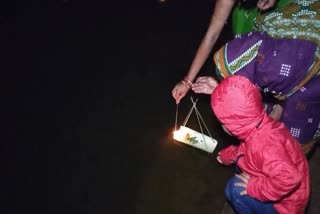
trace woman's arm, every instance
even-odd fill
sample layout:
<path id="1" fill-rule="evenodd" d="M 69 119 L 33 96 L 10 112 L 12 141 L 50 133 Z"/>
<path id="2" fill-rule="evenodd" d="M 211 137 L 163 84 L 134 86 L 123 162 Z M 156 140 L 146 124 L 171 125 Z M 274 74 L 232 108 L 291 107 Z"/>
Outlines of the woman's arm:
<path id="1" fill-rule="evenodd" d="M 193 61 L 189 70 L 187 76 L 189 80 L 193 81 L 208 57 L 211 51 L 221 32 L 223 27 L 229 16 L 231 12 L 233 5 L 234 7 L 235 0 L 218 0 L 215 7 L 208 29 L 197 51 Z"/>
<path id="2" fill-rule="evenodd" d="M 216 3 L 213 15 L 212 15 L 210 23 L 206 33 L 198 49 L 188 72 L 186 76 L 186 80 L 193 82 L 209 55 L 221 32 L 224 25 L 227 20 L 236 1 L 237 0 L 218 0 Z M 190 88 L 190 87 L 182 82 L 180 82 L 173 88 L 172 95 L 175 99 L 177 104 L 184 97 Z"/>

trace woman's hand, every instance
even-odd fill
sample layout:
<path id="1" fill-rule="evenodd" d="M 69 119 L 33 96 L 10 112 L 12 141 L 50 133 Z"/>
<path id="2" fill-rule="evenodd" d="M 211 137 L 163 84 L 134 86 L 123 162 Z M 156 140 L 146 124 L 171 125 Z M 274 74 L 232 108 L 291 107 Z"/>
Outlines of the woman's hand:
<path id="1" fill-rule="evenodd" d="M 218 84 L 218 83 L 214 78 L 207 76 L 205 77 L 201 77 L 197 78 L 196 82 L 192 85 L 192 89 L 195 93 L 212 94 L 213 90 L 215 89 Z"/>
<path id="2" fill-rule="evenodd" d="M 236 2 L 236 0 L 217 0 L 215 4 L 214 11 L 211 18 L 207 31 L 199 46 L 196 54 L 193 60 L 189 70 L 186 76 L 192 81 L 193 81 L 198 74 L 201 68 L 207 59 L 211 52 L 213 47 L 215 44 L 224 26 L 227 21 L 232 9 Z M 182 98 L 186 95 L 189 89 L 184 85 L 182 83 L 178 83 L 172 91 L 172 95 L 178 104 Z"/>
<path id="3" fill-rule="evenodd" d="M 257 7 L 262 10 L 267 10 L 275 6 L 275 5 L 277 1 L 278 0 L 259 0 L 257 4 Z"/>
<path id="4" fill-rule="evenodd" d="M 245 188 L 244 189 L 244 190 L 240 192 L 240 195 L 247 195 L 247 185 L 250 178 L 250 175 L 246 174 L 248 173 L 243 172 L 240 174 L 236 174 L 235 176 L 241 180 L 243 181 L 241 182 L 237 182 L 233 185 L 238 186 Z"/>
<path id="5" fill-rule="evenodd" d="M 274 106 L 272 112 L 268 115 L 274 119 L 274 120 L 279 121 L 280 121 L 283 111 L 283 109 L 281 105 L 277 104 L 275 105 Z"/>
<path id="6" fill-rule="evenodd" d="M 177 83 L 172 91 L 172 95 L 174 98 L 176 102 L 176 104 L 180 103 L 180 100 L 186 95 L 189 90 L 189 88 L 181 82 L 180 82 L 178 83 Z"/>

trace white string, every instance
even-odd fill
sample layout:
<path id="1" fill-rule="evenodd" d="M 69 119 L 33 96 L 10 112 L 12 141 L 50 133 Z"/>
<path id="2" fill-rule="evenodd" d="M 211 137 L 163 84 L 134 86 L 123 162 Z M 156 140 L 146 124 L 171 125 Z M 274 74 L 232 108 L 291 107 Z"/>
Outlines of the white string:
<path id="1" fill-rule="evenodd" d="M 178 114 L 178 108 L 179 104 L 177 103 L 176 107 L 176 111 L 175 124 L 175 132 L 177 130 L 177 126 Z"/>
<path id="2" fill-rule="evenodd" d="M 185 126 L 189 119 L 193 111 L 196 106 L 196 104 L 198 100 L 198 99 L 195 101 L 194 102 L 192 97 L 191 97 L 193 105 L 192 106 L 185 119 L 183 123 L 183 126 Z"/>
<path id="3" fill-rule="evenodd" d="M 205 139 L 204 134 L 201 123 L 202 122 L 211 138 L 212 138 L 211 133 L 210 134 L 209 130 L 206 125 L 201 115 L 196 106 L 194 108 L 195 110 L 198 122 L 198 124 L 199 124 L 202 136 L 206 149 L 208 152 L 208 148 L 207 143 Z M 193 103 L 195 104 L 192 97 L 190 98 L 192 102 Z"/>
<path id="4" fill-rule="evenodd" d="M 212 136 L 210 132 L 203 119 L 200 113 L 197 108 L 195 108 L 196 112 L 198 115 L 201 121 L 206 129 L 206 130 L 211 138 L 212 138 Z M 198 122 L 201 122 L 199 120 L 198 118 Z"/>

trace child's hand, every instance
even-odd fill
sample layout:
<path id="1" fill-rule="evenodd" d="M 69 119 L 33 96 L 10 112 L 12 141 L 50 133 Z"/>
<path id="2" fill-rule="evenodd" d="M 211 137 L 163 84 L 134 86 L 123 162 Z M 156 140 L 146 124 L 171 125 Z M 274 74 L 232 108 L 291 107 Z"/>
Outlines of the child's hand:
<path id="1" fill-rule="evenodd" d="M 219 163 L 222 164 L 223 164 L 223 163 L 220 156 L 220 152 L 219 151 L 217 158 L 216 158 Z"/>
<path id="2" fill-rule="evenodd" d="M 240 174 L 236 174 L 235 176 L 244 182 L 237 182 L 236 181 L 235 186 L 239 186 L 244 188 L 244 190 L 240 192 L 240 195 L 247 195 L 247 184 L 250 178 L 250 177 L 247 173 L 243 172 Z"/>
<path id="3" fill-rule="evenodd" d="M 216 156 L 218 157 L 216 158 L 219 163 L 222 164 L 223 164 L 221 159 L 220 156 Z"/>

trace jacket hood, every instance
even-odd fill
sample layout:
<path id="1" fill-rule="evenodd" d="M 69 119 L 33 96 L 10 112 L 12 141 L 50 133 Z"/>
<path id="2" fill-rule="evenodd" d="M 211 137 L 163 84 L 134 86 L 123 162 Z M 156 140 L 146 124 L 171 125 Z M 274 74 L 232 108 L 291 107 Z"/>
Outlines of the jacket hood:
<path id="1" fill-rule="evenodd" d="M 262 98 L 260 92 L 256 86 L 251 83 L 248 79 L 242 76 L 238 75 L 234 75 L 225 79 L 216 87 L 211 96 L 211 106 L 214 112 L 217 117 L 226 128 L 235 136 L 242 140 L 246 139 L 252 131 L 256 129 L 266 115 L 263 105 Z"/>

